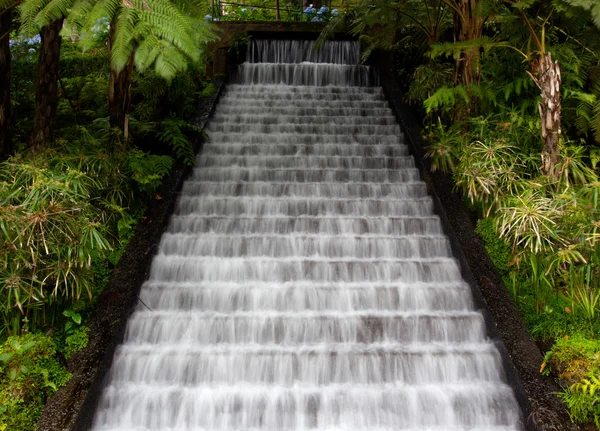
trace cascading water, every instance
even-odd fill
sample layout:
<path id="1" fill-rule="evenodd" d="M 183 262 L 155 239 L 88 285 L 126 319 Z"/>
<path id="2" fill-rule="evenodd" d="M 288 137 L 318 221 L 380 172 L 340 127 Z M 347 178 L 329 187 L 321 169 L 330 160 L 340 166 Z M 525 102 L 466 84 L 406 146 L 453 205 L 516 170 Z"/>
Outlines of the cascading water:
<path id="1" fill-rule="evenodd" d="M 184 185 L 175 213 L 141 292 L 141 304 L 130 319 L 123 344 L 118 349 L 94 419 L 94 431 L 308 430 L 473 430 L 506 431 L 519 429 L 519 408 L 510 388 L 505 384 L 500 356 L 493 343 L 486 338 L 483 316 L 473 309 L 470 291 L 462 278 L 413 161 L 402 141 L 400 130 L 386 102 L 370 68 L 358 65 L 358 44 L 351 42 L 331 42 L 318 52 L 312 51 L 312 41 L 252 41 L 247 64 L 240 65 L 240 84 L 229 86 L 208 129 L 209 138 L 192 176 Z"/>

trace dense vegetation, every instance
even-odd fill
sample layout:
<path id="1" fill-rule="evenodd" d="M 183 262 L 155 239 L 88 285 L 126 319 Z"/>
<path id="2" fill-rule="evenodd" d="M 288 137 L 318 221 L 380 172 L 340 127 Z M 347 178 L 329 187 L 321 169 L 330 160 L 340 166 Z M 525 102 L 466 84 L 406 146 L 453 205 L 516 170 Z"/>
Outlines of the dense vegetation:
<path id="1" fill-rule="evenodd" d="M 477 221 L 477 230 L 524 316 L 534 338 L 549 350 L 539 372 L 554 373 L 564 390 L 559 396 L 564 400 L 575 423 L 600 427 L 600 217 L 600 3 L 590 0 L 437 0 L 407 1 L 367 0 L 331 21 L 322 37 L 343 26 L 349 26 L 365 45 L 365 57 L 375 48 L 395 53 L 394 73 L 404 86 L 406 100 L 422 111 L 431 169 L 450 173 Z"/>
<path id="2" fill-rule="evenodd" d="M 67 360 L 87 344 L 86 321 L 144 210 L 175 161 L 193 164 L 190 138 L 197 132 L 190 122 L 198 99 L 215 91 L 202 74 L 205 43 L 217 37 L 209 21 L 276 20 L 275 0 L 256 0 L 252 6 L 231 6 L 221 14 L 208 5 L 180 0 L 0 0 L 0 298 L 2 325 L 0 332 L 0 430 L 33 430 L 46 399 L 68 380 Z M 281 19 L 329 23 L 321 37 L 326 38 L 336 30 L 349 30 L 361 39 L 365 60 L 375 50 L 391 51 L 395 76 L 404 87 L 406 100 L 422 113 L 432 169 L 450 173 L 472 212 L 476 228 L 534 336 L 548 353 L 539 371 L 553 374 L 564 389 L 559 395 L 568 406 L 573 422 L 600 428 L 600 170 L 600 5 L 592 0 L 361 0 L 334 6 L 330 4 L 299 9 L 294 2 L 280 2 Z"/>
<path id="3" fill-rule="evenodd" d="M 70 378 L 66 364 L 72 355 L 86 346 L 89 334 L 85 322 L 150 200 L 159 198 L 156 191 L 176 161 L 193 165 L 195 157 L 190 140 L 197 132 L 191 121 L 199 99 L 215 91 L 203 75 L 206 43 L 218 36 L 204 17 L 207 9 L 193 3 L 158 0 L 140 2 L 36 0 L 19 2 L 0 0 L 0 193 L 0 430 L 32 431 L 47 399 Z"/>

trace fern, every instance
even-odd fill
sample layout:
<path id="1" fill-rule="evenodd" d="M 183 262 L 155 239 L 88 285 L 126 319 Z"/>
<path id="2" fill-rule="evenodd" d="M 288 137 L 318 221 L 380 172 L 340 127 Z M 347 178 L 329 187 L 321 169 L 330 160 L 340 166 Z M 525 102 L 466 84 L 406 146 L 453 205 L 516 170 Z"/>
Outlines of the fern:
<path id="1" fill-rule="evenodd" d="M 187 137 L 182 131 L 183 129 L 192 127 L 183 120 L 172 118 L 165 120 L 162 124 L 162 131 L 158 136 L 159 140 L 169 146 L 177 157 L 182 160 L 185 165 L 192 166 L 195 164 L 195 153 L 191 143 Z"/>
<path id="2" fill-rule="evenodd" d="M 455 105 L 457 99 L 462 99 L 465 103 L 469 103 L 469 96 L 465 87 L 461 85 L 457 85 L 456 87 L 443 87 L 439 89 L 430 97 L 426 99 L 423 103 L 427 113 L 428 113 L 441 108 Z"/>
<path id="3" fill-rule="evenodd" d="M 69 9 L 68 24 L 78 28 L 84 49 L 93 47 L 95 42 L 91 29 L 99 19 L 107 18 L 112 22 L 113 33 L 111 38 L 110 53 L 111 68 L 117 72 L 122 71 L 132 58 L 138 71 L 142 73 L 151 70 L 157 75 L 169 81 L 173 79 L 177 73 L 187 70 L 189 64 L 199 62 L 206 43 L 219 39 L 213 25 L 204 21 L 198 10 L 193 10 L 191 15 L 185 14 L 172 1 L 164 0 L 51 0 L 38 15 L 38 23 L 47 22 Z M 27 0 L 33 2 L 47 2 L 50 0 Z"/>
<path id="4" fill-rule="evenodd" d="M 18 6 L 21 25 L 20 24 L 19 32 L 22 36 L 29 37 L 38 33 L 40 29 L 36 23 L 36 17 L 39 11 L 47 5 L 49 0 L 28 0 L 23 2 Z"/>
<path id="5" fill-rule="evenodd" d="M 590 12 L 592 20 L 596 26 L 600 29 L 600 3 L 596 0 L 562 0 L 571 6 L 583 8 L 585 10 Z"/>
<path id="6" fill-rule="evenodd" d="M 592 422 L 600 429 L 600 379 L 590 371 L 588 378 L 584 378 L 579 382 L 572 385 L 564 392 L 559 395 L 565 402 L 569 408 L 569 414 L 573 422 L 585 424 Z"/>
<path id="7" fill-rule="evenodd" d="M 533 81 L 528 77 L 518 77 L 507 84 L 503 87 L 503 91 L 505 100 L 508 101 L 513 94 L 517 96 L 521 95 L 523 91 L 529 89 L 533 87 Z"/>
<path id="8" fill-rule="evenodd" d="M 173 160 L 170 156 L 149 155 L 140 150 L 131 150 L 124 154 L 124 162 L 126 173 L 137 185 L 139 190 L 149 195 L 154 194 L 161 184 L 163 177 L 169 175 L 173 165 Z"/>

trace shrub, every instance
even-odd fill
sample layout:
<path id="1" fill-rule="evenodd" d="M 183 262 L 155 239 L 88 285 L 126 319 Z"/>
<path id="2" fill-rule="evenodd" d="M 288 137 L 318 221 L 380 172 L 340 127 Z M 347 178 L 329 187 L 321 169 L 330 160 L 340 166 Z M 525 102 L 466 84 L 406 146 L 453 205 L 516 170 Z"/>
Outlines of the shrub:
<path id="1" fill-rule="evenodd" d="M 561 398 L 567 403 L 571 419 L 576 423 L 584 424 L 593 423 L 600 428 L 600 341 L 588 339 L 580 335 L 576 335 L 572 337 L 565 337 L 557 341 L 547 358 L 551 363 L 565 389 L 561 394 Z"/>
<path id="2" fill-rule="evenodd" d="M 9 337 L 0 349 L 0 430 L 21 431 L 35 431 L 37 421 L 42 411 L 47 398 L 68 381 L 70 375 L 64 367 L 55 359 L 56 348 L 51 338 L 40 334 L 30 334 L 22 336 Z"/>

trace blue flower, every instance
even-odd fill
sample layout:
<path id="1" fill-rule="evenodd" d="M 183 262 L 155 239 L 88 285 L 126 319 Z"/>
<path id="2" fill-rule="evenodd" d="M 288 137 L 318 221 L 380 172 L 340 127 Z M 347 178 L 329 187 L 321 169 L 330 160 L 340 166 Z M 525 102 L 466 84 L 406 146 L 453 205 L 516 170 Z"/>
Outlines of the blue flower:
<path id="1" fill-rule="evenodd" d="M 37 51 L 33 48 L 30 48 L 29 51 L 30 53 L 34 53 Z"/>
<path id="2" fill-rule="evenodd" d="M 323 12 L 319 10 L 317 13 L 317 15 L 322 15 L 323 13 Z"/>
<path id="3" fill-rule="evenodd" d="M 311 22 L 323 22 L 323 20 L 320 16 L 316 16 L 312 18 Z"/>
<path id="4" fill-rule="evenodd" d="M 327 11 L 329 9 L 325 6 L 323 6 L 320 8 L 320 12 L 324 12 L 323 13 Z"/>
<path id="5" fill-rule="evenodd" d="M 204 19 L 207 21 L 211 21 L 213 18 L 210 14 L 206 14 L 208 15 L 205 15 Z"/>
<path id="6" fill-rule="evenodd" d="M 337 16 L 338 15 L 338 11 L 337 9 L 333 9 L 331 12 L 331 13 L 333 16 Z"/>
<path id="7" fill-rule="evenodd" d="M 256 8 L 252 7 L 251 6 L 250 11 L 255 11 L 255 9 Z"/>

